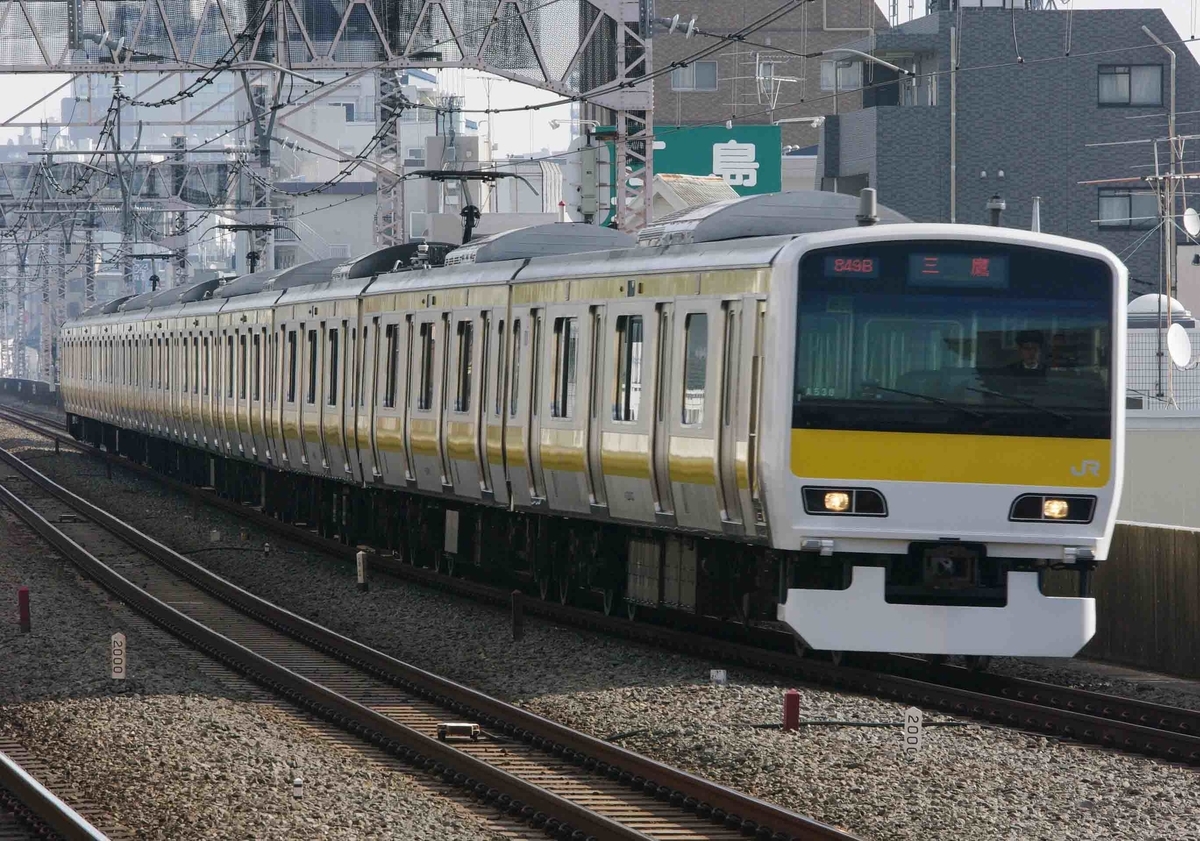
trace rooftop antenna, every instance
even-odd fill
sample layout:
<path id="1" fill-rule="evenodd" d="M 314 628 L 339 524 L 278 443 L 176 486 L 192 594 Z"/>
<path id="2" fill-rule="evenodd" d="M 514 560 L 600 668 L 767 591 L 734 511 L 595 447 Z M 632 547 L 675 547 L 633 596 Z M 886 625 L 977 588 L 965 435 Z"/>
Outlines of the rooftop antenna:
<path id="1" fill-rule="evenodd" d="M 855 218 L 860 226 L 870 226 L 874 225 L 879 221 L 878 212 L 877 193 L 874 188 L 863 188 L 860 193 L 860 197 L 859 210 Z"/>

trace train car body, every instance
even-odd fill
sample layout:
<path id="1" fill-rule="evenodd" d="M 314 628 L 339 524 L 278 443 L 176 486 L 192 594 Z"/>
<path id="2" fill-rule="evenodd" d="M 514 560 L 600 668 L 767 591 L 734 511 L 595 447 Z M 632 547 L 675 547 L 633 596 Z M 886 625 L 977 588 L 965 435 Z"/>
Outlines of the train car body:
<path id="1" fill-rule="evenodd" d="M 641 245 L 602 229 L 560 224 L 485 239 L 449 256 L 442 267 L 387 271 L 380 255 L 341 267 L 305 267 L 244 277 L 200 300 L 89 313 L 65 326 L 64 397 L 74 433 L 249 498 L 285 517 L 436 564 L 462 564 L 481 576 L 529 582 L 566 600 L 592 594 L 604 605 L 780 621 L 813 649 L 1070 656 L 1095 632 L 1095 603 L 1085 592 L 1090 570 L 1107 554 L 1122 480 L 1125 269 L 1109 252 L 1086 243 L 1006 229 L 905 223 L 853 226 L 853 198 L 785 195 L 712 206 L 644 231 Z M 1051 566 L 1080 572 L 1079 597 L 1043 596 L 1040 579 Z"/>

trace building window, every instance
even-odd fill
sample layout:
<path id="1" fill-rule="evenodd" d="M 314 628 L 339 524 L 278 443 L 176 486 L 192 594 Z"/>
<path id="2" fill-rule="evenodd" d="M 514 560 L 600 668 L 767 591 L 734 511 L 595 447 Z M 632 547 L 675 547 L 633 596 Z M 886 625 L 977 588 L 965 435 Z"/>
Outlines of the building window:
<path id="1" fill-rule="evenodd" d="M 1103 189 L 1099 191 L 1098 210 L 1098 225 L 1105 228 L 1152 229 L 1158 225 L 1160 218 L 1158 196 L 1152 192 L 1110 189 Z"/>
<path id="2" fill-rule="evenodd" d="M 842 92 L 856 90 L 862 87 L 862 64 L 858 62 L 847 63 L 843 60 L 825 60 L 821 62 L 820 71 L 820 86 L 822 91 L 835 91 L 835 68 L 837 73 L 837 91 Z"/>
<path id="3" fill-rule="evenodd" d="M 1098 84 L 1098 103 L 1102 105 L 1131 106 L 1162 106 L 1162 65 L 1111 65 L 1099 67 Z"/>
<path id="4" fill-rule="evenodd" d="M 683 67 L 673 69 L 671 75 L 671 88 L 675 91 L 717 91 L 717 61 L 697 61 Z"/>

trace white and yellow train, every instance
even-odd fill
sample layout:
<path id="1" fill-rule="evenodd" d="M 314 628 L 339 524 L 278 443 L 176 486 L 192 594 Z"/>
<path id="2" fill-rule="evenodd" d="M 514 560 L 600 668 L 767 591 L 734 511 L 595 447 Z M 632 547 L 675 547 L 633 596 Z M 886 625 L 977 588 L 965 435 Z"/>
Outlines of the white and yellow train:
<path id="1" fill-rule="evenodd" d="M 63 395 L 73 433 L 337 535 L 495 580 L 524 580 L 564 599 L 595 598 L 604 605 L 783 621 L 813 649 L 1069 657 L 1095 632 L 1095 605 L 1086 592 L 1090 569 L 1107 554 L 1121 487 L 1126 271 L 1109 251 L 1080 241 L 1007 229 L 897 222 L 855 225 L 856 200 L 804 192 L 715 204 L 649 228 L 638 243 L 619 233 L 582 225 L 544 226 L 483 239 L 424 266 L 439 249 L 399 246 L 335 268 L 334 260 L 154 293 L 98 307 L 64 326 L 60 348 Z M 1080 598 L 1044 597 L 1038 583 L 1048 567 L 1079 570 Z"/>

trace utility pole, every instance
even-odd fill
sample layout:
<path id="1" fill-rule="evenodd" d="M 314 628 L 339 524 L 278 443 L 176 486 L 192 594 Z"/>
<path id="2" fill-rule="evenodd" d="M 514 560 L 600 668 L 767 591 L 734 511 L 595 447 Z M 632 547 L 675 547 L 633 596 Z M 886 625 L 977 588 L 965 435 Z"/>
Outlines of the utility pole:
<path id="1" fill-rule="evenodd" d="M 13 349 L 14 355 L 14 364 L 13 368 L 14 376 L 19 379 L 27 378 L 25 345 L 26 341 L 26 278 L 28 251 L 28 245 L 15 244 L 15 248 L 17 252 L 18 268 L 16 293 L 17 297 L 16 316 L 16 324 Z"/>
<path id="2" fill-rule="evenodd" d="M 112 138 L 114 153 L 114 165 L 120 187 L 122 203 L 121 222 L 121 263 L 124 295 L 134 294 L 133 262 L 132 257 L 133 237 L 131 192 L 121 157 L 122 149 L 122 109 L 123 94 L 122 73 L 116 73 L 114 77 L 114 91 L 113 96 L 116 104 L 114 126 Z"/>
<path id="3" fill-rule="evenodd" d="M 181 240 L 174 245 L 172 263 L 172 285 L 178 287 L 186 284 L 188 275 L 187 262 L 188 243 L 187 238 L 187 215 L 181 208 L 173 217 L 173 234 Z M 187 139 L 185 135 L 176 135 L 171 138 L 171 146 L 175 151 L 173 155 L 175 163 L 172 169 L 172 195 L 182 202 L 186 175 L 186 145 Z"/>

